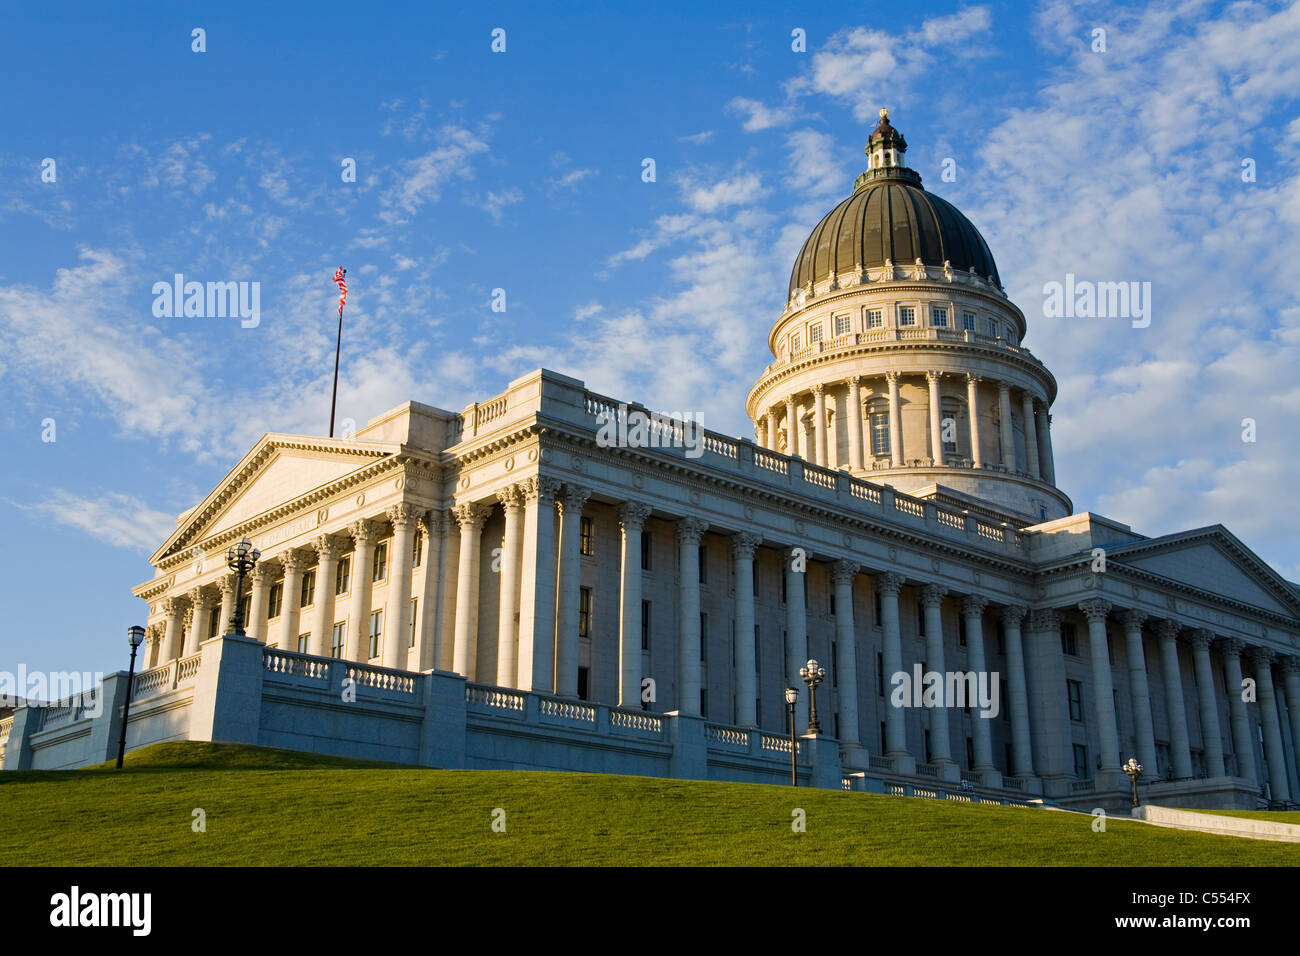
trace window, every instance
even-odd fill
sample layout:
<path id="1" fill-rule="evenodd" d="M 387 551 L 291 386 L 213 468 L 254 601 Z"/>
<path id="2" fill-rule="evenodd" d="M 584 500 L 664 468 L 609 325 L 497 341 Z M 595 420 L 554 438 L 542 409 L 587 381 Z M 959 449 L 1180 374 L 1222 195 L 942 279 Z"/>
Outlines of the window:
<path id="1" fill-rule="evenodd" d="M 962 321 L 963 330 L 970 331 L 976 331 L 976 314 L 973 312 L 968 312 L 963 312 Z"/>
<path id="2" fill-rule="evenodd" d="M 640 547 L 641 557 L 641 570 L 648 571 L 652 569 L 652 539 L 650 530 L 641 530 L 641 537 Z"/>
<path id="3" fill-rule="evenodd" d="M 375 546 L 372 574 L 372 582 L 379 582 L 384 580 L 386 576 L 387 542 L 382 542 Z"/>
<path id="4" fill-rule="evenodd" d="M 781 576 L 781 603 L 784 604 L 787 602 L 787 593 L 788 577 L 784 570 Z"/>
<path id="5" fill-rule="evenodd" d="M 578 684 L 577 691 L 579 698 L 584 700 L 589 699 L 588 690 L 589 692 L 589 668 L 580 666 L 578 670 Z"/>
<path id="6" fill-rule="evenodd" d="M 376 610 L 371 613 L 370 618 L 369 643 L 368 654 L 369 659 L 373 659 L 379 657 L 380 653 L 380 645 L 382 630 L 382 622 L 383 610 Z"/>
<path id="7" fill-rule="evenodd" d="M 1005 336 L 1008 344 L 1014 346 L 1016 341 L 1016 334 L 1014 328 L 1011 326 L 1007 326 Z"/>
<path id="8" fill-rule="evenodd" d="M 283 582 L 277 582 L 270 588 L 268 603 L 268 618 L 273 619 L 279 617 L 282 608 L 283 588 Z"/>
<path id="9" fill-rule="evenodd" d="M 418 612 L 418 598 L 413 598 L 410 602 L 409 634 L 408 647 L 414 647 L 416 643 Z"/>
<path id="10" fill-rule="evenodd" d="M 1085 745 L 1079 744 L 1073 744 L 1074 764 L 1074 773 L 1077 778 L 1084 779 L 1088 779 L 1090 775 L 1087 757 L 1087 749 Z"/>
<path id="11" fill-rule="evenodd" d="M 336 595 L 343 595 L 349 590 L 350 582 L 350 557 L 344 557 L 339 561 L 336 571 Z"/>
<path id="12" fill-rule="evenodd" d="M 331 656 L 335 658 L 342 658 L 344 655 L 344 650 L 346 623 L 334 623 L 333 630 L 331 648 Z"/>
<path id="13" fill-rule="evenodd" d="M 308 644 L 310 637 L 310 633 L 303 633 L 298 636 L 297 643 L 297 649 L 299 653 L 308 653 Z"/>
<path id="14" fill-rule="evenodd" d="M 912 307 L 900 307 L 899 312 L 899 326 L 915 326 L 915 309 Z"/>
<path id="15" fill-rule="evenodd" d="M 700 613 L 700 662 L 707 662 L 708 630 L 708 617 L 707 613 Z"/>
<path id="16" fill-rule="evenodd" d="M 834 316 L 834 328 L 836 337 L 842 336 L 848 334 L 850 330 L 850 316 L 846 313 Z"/>
<path id="17" fill-rule="evenodd" d="M 752 582 L 752 594 L 757 597 L 760 593 L 759 580 L 759 575 L 760 569 L 757 559 L 751 564 L 752 570 L 751 576 Z"/>
<path id="18" fill-rule="evenodd" d="M 708 702 L 707 689 L 703 687 L 700 691 L 700 711 L 701 717 L 708 719 Z"/>
<path id="19" fill-rule="evenodd" d="M 819 323 L 809 327 L 809 343 L 811 344 L 823 341 L 823 326 Z"/>
<path id="20" fill-rule="evenodd" d="M 699 583 L 703 584 L 707 583 L 708 560 L 707 559 L 707 548 L 702 545 L 698 548 L 698 569 Z"/>
<path id="21" fill-rule="evenodd" d="M 641 649 L 644 651 L 650 651 L 651 611 L 651 602 L 644 600 L 641 603 Z"/>
<path id="22" fill-rule="evenodd" d="M 868 310 L 866 314 L 866 325 L 868 329 L 878 328 L 883 327 L 883 310 Z"/>
<path id="23" fill-rule="evenodd" d="M 998 326 L 996 321 L 992 319 L 986 319 L 986 333 L 991 337 L 998 337 Z"/>
<path id="24" fill-rule="evenodd" d="M 215 637 L 221 624 L 220 617 L 220 608 L 212 608 L 209 617 L 207 638 L 211 638 Z"/>
<path id="25" fill-rule="evenodd" d="M 1062 651 L 1065 655 L 1077 657 L 1078 653 L 1077 632 L 1074 622 L 1063 622 L 1061 625 L 1061 639 Z"/>
<path id="26" fill-rule="evenodd" d="M 589 556 L 594 554 L 593 539 L 593 518 L 584 516 L 580 520 L 580 555 Z"/>
<path id="27" fill-rule="evenodd" d="M 997 652 L 1000 656 L 1005 654 L 1005 628 L 1003 622 L 999 619 L 997 626 Z"/>
<path id="28" fill-rule="evenodd" d="M 938 307 L 932 307 L 931 312 L 931 327 L 948 327 L 948 312 L 946 308 Z"/>
<path id="29" fill-rule="evenodd" d="M 796 334 L 792 336 L 791 343 L 791 352 L 793 353 L 798 352 L 802 346 L 801 334 Z"/>
<path id="30" fill-rule="evenodd" d="M 873 456 L 883 456 L 891 454 L 889 419 L 888 414 L 884 412 L 870 414 L 869 421 L 871 444 L 871 449 Z"/>
<path id="31" fill-rule="evenodd" d="M 413 537 L 412 548 L 412 568 L 419 567 L 422 561 L 423 543 L 423 535 L 417 530 Z"/>
<path id="32" fill-rule="evenodd" d="M 1109 664 L 1113 666 L 1115 662 L 1113 650 L 1113 643 L 1108 632 L 1106 638 L 1108 657 Z"/>
<path id="33" fill-rule="evenodd" d="M 1070 720 L 1078 722 L 1082 722 L 1084 718 L 1083 713 L 1083 706 L 1081 682 L 1074 680 L 1067 680 L 1067 689 L 1069 705 Z"/>
<path id="34" fill-rule="evenodd" d="M 590 638 L 591 606 L 592 590 L 587 587 L 580 587 L 579 623 L 579 637 L 584 638 Z"/>
<path id="35" fill-rule="evenodd" d="M 968 770 L 973 769 L 974 765 L 974 758 L 973 739 L 969 736 L 965 738 L 966 746 L 966 766 Z"/>
<path id="36" fill-rule="evenodd" d="M 300 595 L 300 607 L 306 607 L 312 604 L 314 600 L 314 592 L 316 576 L 315 569 L 304 572 L 301 580 Z"/>

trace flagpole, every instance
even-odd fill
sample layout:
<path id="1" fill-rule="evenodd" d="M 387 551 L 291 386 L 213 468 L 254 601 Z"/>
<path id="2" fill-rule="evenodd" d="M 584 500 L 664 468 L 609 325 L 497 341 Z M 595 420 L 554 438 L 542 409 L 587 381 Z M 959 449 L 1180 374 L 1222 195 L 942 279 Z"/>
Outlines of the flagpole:
<path id="1" fill-rule="evenodd" d="M 336 351 L 329 428 L 329 437 L 333 438 L 336 406 L 341 343 L 342 317 L 342 306 L 339 307 L 338 329 L 336 343 Z"/>

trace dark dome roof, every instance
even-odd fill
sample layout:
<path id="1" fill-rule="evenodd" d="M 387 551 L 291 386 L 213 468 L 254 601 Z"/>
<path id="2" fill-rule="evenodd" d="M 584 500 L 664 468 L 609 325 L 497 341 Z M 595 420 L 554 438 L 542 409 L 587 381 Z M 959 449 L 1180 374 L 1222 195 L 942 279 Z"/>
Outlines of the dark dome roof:
<path id="1" fill-rule="evenodd" d="M 865 184 L 828 213 L 814 229 L 797 256 L 789 283 L 789 294 L 811 281 L 815 286 L 835 272 L 849 272 L 859 265 L 864 268 L 880 268 L 888 260 L 902 268 L 913 264 L 918 257 L 925 265 L 942 266 L 946 259 L 954 271 L 968 272 L 972 265 L 981 277 L 992 276 L 996 286 L 1002 286 L 993 257 L 981 234 L 961 212 L 945 200 L 905 180 L 885 179 Z"/>

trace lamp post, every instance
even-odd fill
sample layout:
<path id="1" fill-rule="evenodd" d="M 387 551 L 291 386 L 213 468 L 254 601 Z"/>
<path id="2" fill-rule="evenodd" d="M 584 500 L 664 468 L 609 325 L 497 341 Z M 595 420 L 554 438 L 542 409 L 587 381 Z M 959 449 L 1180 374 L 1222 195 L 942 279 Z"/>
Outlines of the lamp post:
<path id="1" fill-rule="evenodd" d="M 797 787 L 797 765 L 796 761 L 797 751 L 797 745 L 795 725 L 796 718 L 795 709 L 797 698 L 797 689 L 793 687 L 787 687 L 784 693 L 788 708 L 790 733 L 792 786 Z"/>
<path id="2" fill-rule="evenodd" d="M 118 752 L 116 762 L 116 768 L 121 769 L 123 765 L 126 736 L 127 723 L 131 698 L 135 663 L 137 651 L 145 636 L 145 628 L 139 625 L 128 628 L 128 638 L 131 649 L 131 654 L 120 735 Z"/>
<path id="3" fill-rule="evenodd" d="M 1135 809 L 1139 806 L 1138 787 L 1138 778 L 1143 770 L 1142 766 L 1132 757 L 1121 768 L 1125 774 L 1129 776 L 1132 786 L 1132 805 Z"/>
<path id="4" fill-rule="evenodd" d="M 799 675 L 808 686 L 810 691 L 810 716 L 807 734 L 817 735 L 821 733 L 816 708 L 816 688 L 825 679 L 825 671 L 815 659 L 810 659 L 805 666 L 800 668 Z"/>
<path id="5" fill-rule="evenodd" d="M 245 575 L 251 573 L 260 557 L 260 553 L 247 538 L 243 538 L 235 545 L 228 549 L 227 556 L 228 567 L 238 575 L 236 591 L 236 600 L 233 618 L 230 622 L 230 632 L 237 636 L 246 636 L 243 625 L 243 583 Z"/>

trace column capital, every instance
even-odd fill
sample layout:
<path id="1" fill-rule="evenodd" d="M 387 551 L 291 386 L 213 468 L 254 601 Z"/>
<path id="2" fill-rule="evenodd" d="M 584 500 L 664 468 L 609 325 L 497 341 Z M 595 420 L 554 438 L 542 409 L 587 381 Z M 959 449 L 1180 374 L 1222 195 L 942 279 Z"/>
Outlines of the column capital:
<path id="1" fill-rule="evenodd" d="M 675 524 L 675 530 L 679 543 L 698 544 L 702 535 L 709 527 L 708 523 L 700 519 L 692 517 L 686 517 L 678 520 Z"/>
<path id="2" fill-rule="evenodd" d="M 1227 656 L 1239 657 L 1246 647 L 1245 641 L 1235 638 L 1228 637 L 1219 639 L 1218 646 L 1220 652 Z"/>
<path id="3" fill-rule="evenodd" d="M 831 565 L 832 579 L 835 584 L 851 584 L 859 571 L 861 566 L 856 562 L 845 560 L 837 560 Z"/>
<path id="4" fill-rule="evenodd" d="M 1028 613 L 1027 607 L 1023 605 L 1013 605 L 1004 605 L 999 610 L 999 615 L 1002 622 L 1005 627 L 1012 627 L 1019 628 Z"/>
<path id="5" fill-rule="evenodd" d="M 924 585 L 921 590 L 921 599 L 922 603 L 926 608 L 937 607 L 941 606 L 943 598 L 947 595 L 948 591 L 946 587 L 939 585 L 931 583 Z"/>
<path id="6" fill-rule="evenodd" d="M 1161 619 L 1156 624 L 1156 628 L 1157 634 L 1162 640 L 1167 639 L 1172 640 L 1177 638 L 1182 626 L 1176 621 L 1169 619 Z"/>
<path id="7" fill-rule="evenodd" d="M 187 597 L 189 598 L 192 608 L 199 609 L 206 609 L 212 605 L 212 599 L 204 587 L 197 587 L 188 592 Z"/>
<path id="8" fill-rule="evenodd" d="M 1196 650 L 1208 650 L 1212 643 L 1215 636 L 1213 632 L 1204 628 L 1198 628 L 1189 632 L 1187 639 L 1189 644 Z"/>
<path id="9" fill-rule="evenodd" d="M 1247 654 L 1257 667 L 1267 667 L 1274 661 L 1277 655 L 1270 649 L 1262 646 L 1254 645 L 1249 647 Z"/>
<path id="10" fill-rule="evenodd" d="M 886 380 L 889 385 L 897 385 L 900 379 L 900 373 L 895 370 L 889 370 L 884 373 Z"/>
<path id="11" fill-rule="evenodd" d="M 864 376 L 855 374 L 846 377 L 843 381 L 845 385 L 851 388 L 860 388 L 863 381 Z"/>
<path id="12" fill-rule="evenodd" d="M 579 516 L 592 493 L 592 489 L 585 487 L 566 484 L 561 495 L 556 498 L 561 515 L 570 514 L 574 516 Z"/>
<path id="13" fill-rule="evenodd" d="M 931 384 L 935 384 L 941 381 L 942 377 L 942 372 L 935 370 L 928 370 L 925 372 L 927 381 Z"/>
<path id="14" fill-rule="evenodd" d="M 259 562 L 254 568 L 250 576 L 254 586 L 263 586 L 272 582 L 272 572 L 270 567 L 264 562 Z M 230 584 L 231 591 L 233 589 L 233 580 Z M 226 589 L 223 587 L 223 594 Z"/>
<path id="15" fill-rule="evenodd" d="M 526 502 L 535 502 L 540 505 L 550 503 L 554 501 L 562 485 L 560 481 L 554 478 L 539 476 L 533 476 L 520 483 L 521 491 Z"/>
<path id="16" fill-rule="evenodd" d="M 896 597 L 905 583 L 905 577 L 892 571 L 874 575 L 873 580 L 874 587 L 882 595 L 889 594 Z"/>
<path id="17" fill-rule="evenodd" d="M 440 509 L 430 509 L 422 512 L 419 517 L 419 524 L 428 536 L 440 535 L 445 528 L 446 514 Z"/>
<path id="18" fill-rule="evenodd" d="M 757 547 L 761 544 L 762 536 L 748 532 L 740 532 L 730 537 L 730 547 L 733 558 L 746 559 L 753 559 Z"/>
<path id="19" fill-rule="evenodd" d="M 308 545 L 317 552 L 319 562 L 337 559 L 341 550 L 339 541 L 332 536 L 323 534 L 312 540 Z"/>
<path id="20" fill-rule="evenodd" d="M 1141 629 L 1143 624 L 1149 616 L 1145 611 L 1133 609 L 1124 609 L 1119 614 L 1120 620 L 1124 627 L 1130 629 Z"/>
<path id="21" fill-rule="evenodd" d="M 512 484 L 497 491 L 496 496 L 506 513 L 516 512 L 522 510 L 524 501 L 520 486 Z"/>
<path id="22" fill-rule="evenodd" d="M 784 400 L 788 408 L 793 408 L 797 403 L 796 397 L 795 393 L 790 393 Z"/>
<path id="23" fill-rule="evenodd" d="M 366 519 L 362 519 L 354 522 L 348 526 L 347 533 L 352 537 L 357 548 L 368 545 L 373 545 L 377 539 L 377 533 L 374 522 Z"/>
<path id="24" fill-rule="evenodd" d="M 1300 657 L 1292 655 L 1279 656 L 1280 668 L 1284 675 L 1287 675 L 1300 673 Z"/>
<path id="25" fill-rule="evenodd" d="M 1034 609 L 1029 612 L 1030 631 L 1037 633 L 1058 630 L 1060 621 L 1058 612 L 1053 608 Z"/>
<path id="26" fill-rule="evenodd" d="M 1095 598 L 1079 602 L 1077 607 L 1086 617 L 1090 623 L 1099 622 L 1104 623 L 1112 608 L 1111 603 L 1103 599 Z"/>
<path id="27" fill-rule="evenodd" d="M 963 616 L 968 618 L 973 617 L 981 617 L 985 609 L 989 603 L 988 599 L 979 595 L 968 595 L 962 599 L 961 605 Z"/>
<path id="28" fill-rule="evenodd" d="M 286 573 L 291 572 L 300 572 L 308 565 L 304 551 L 296 549 L 287 549 L 278 556 Z"/>
<path id="29" fill-rule="evenodd" d="M 983 381 L 983 377 L 974 373 L 966 373 L 965 377 L 967 382 L 968 386 L 975 386 Z"/>
<path id="30" fill-rule="evenodd" d="M 815 383 L 809 386 L 809 391 L 816 397 L 820 397 L 824 392 L 825 386 L 821 383 Z"/>
<path id="31" fill-rule="evenodd" d="M 217 582 L 217 586 L 223 597 L 234 593 L 236 582 L 235 574 L 224 574 Z M 267 566 L 266 562 L 259 562 L 255 567 L 256 570 Z"/>
<path id="32" fill-rule="evenodd" d="M 1005 380 L 998 380 L 997 385 L 1000 396 L 1006 395 L 1009 399 L 1010 391 L 1010 383 Z"/>
<path id="33" fill-rule="evenodd" d="M 617 511 L 621 529 L 626 532 L 635 532 L 643 530 L 645 522 L 648 518 L 652 510 L 650 506 L 642 502 L 629 500 L 620 505 Z"/>
<path id="34" fill-rule="evenodd" d="M 385 514 L 395 531 L 408 531 L 412 529 L 417 517 L 415 506 L 407 503 L 398 503 L 386 509 Z"/>
<path id="35" fill-rule="evenodd" d="M 481 531 L 489 513 L 487 508 L 476 503 L 467 502 L 455 505 L 453 512 L 462 532 L 467 533 L 476 533 Z"/>

